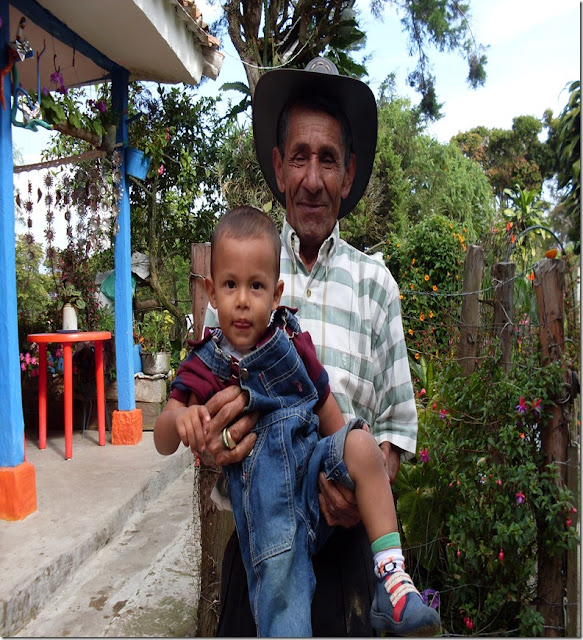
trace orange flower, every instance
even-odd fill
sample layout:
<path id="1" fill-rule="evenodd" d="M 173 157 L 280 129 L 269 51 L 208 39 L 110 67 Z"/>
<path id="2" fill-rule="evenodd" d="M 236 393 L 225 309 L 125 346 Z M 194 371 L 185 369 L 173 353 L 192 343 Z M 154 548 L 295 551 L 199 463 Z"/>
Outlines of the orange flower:
<path id="1" fill-rule="evenodd" d="M 415 258 L 412 258 L 411 265 L 414 265 L 415 263 Z"/>
<path id="2" fill-rule="evenodd" d="M 408 333 L 412 336 L 414 333 L 412 329 L 410 329 L 412 328 L 408 329 Z"/>
<path id="3" fill-rule="evenodd" d="M 423 322 L 425 318 L 424 314 L 422 312 L 419 317 L 420 321 L 422 321 Z"/>
<path id="4" fill-rule="evenodd" d="M 534 281 L 535 277 L 535 276 L 534 272 L 532 272 L 527 276 L 530 281 Z"/>
<path id="5" fill-rule="evenodd" d="M 511 236 L 511 244 L 514 244 L 516 241 L 516 237 L 513 233 Z"/>
<path id="6" fill-rule="evenodd" d="M 512 223 L 509 221 L 506 226 L 506 231 L 510 231 L 510 230 L 512 227 Z"/>
<path id="7" fill-rule="evenodd" d="M 426 282 L 429 281 L 430 278 L 429 275 L 426 274 L 424 277 L 424 279 Z"/>
<path id="8" fill-rule="evenodd" d="M 434 317 L 434 315 L 433 311 L 430 311 L 429 313 L 429 317 L 432 318 Z"/>
<path id="9" fill-rule="evenodd" d="M 420 355 L 417 351 L 415 354 L 415 359 L 418 360 L 419 360 L 420 356 Z"/>
<path id="10" fill-rule="evenodd" d="M 432 291 L 437 291 L 438 287 L 437 289 L 437 285 L 433 285 L 432 289 L 434 290 Z"/>

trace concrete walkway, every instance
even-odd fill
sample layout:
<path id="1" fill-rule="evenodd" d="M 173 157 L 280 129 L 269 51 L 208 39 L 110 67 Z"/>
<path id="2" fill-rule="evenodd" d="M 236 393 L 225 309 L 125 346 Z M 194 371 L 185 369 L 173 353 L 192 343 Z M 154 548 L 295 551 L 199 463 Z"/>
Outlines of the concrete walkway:
<path id="1" fill-rule="evenodd" d="M 193 515 L 193 481 L 195 471 L 191 452 L 182 447 L 172 456 L 160 456 L 154 448 L 152 432 L 144 432 L 142 442 L 133 446 L 111 446 L 108 432 L 106 446 L 98 447 L 96 431 L 87 431 L 85 437 L 75 431 L 72 460 L 64 460 L 64 436 L 49 434 L 46 450 L 40 451 L 36 442 L 27 442 L 27 459 L 36 467 L 37 511 L 21 522 L 0 521 L 0 636 L 45 637 L 98 637 L 141 636 L 164 637 L 193 636 L 198 598 L 198 521 Z"/>

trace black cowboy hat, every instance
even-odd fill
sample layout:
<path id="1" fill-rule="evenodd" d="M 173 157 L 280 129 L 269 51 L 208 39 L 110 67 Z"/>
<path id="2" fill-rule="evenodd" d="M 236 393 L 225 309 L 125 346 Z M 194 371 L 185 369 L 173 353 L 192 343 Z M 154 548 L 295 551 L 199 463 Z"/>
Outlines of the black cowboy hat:
<path id="1" fill-rule="evenodd" d="M 327 59 L 319 57 L 311 61 L 304 70 L 280 69 L 269 71 L 260 78 L 256 86 L 253 102 L 253 128 L 256 151 L 260 166 L 268 185 L 279 202 L 285 207 L 285 194 L 278 189 L 272 158 L 272 150 L 277 144 L 277 125 L 280 113 L 289 100 L 304 93 L 324 96 L 335 101 L 345 114 L 351 126 L 353 149 L 356 155 L 356 171 L 351 190 L 346 199 L 342 200 L 338 217 L 341 218 L 353 210 L 365 191 L 371 174 L 375 155 L 377 136 L 377 110 L 375 98 L 369 87 L 360 80 L 340 75 L 334 64 Z"/>

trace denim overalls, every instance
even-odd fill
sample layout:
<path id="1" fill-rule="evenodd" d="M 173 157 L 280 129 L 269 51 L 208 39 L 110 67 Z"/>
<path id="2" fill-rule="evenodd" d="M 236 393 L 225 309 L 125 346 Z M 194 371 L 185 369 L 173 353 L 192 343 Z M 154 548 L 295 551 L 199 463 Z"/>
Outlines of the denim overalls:
<path id="1" fill-rule="evenodd" d="M 239 361 L 240 386 L 250 394 L 246 411 L 258 411 L 262 416 L 255 427 L 257 440 L 251 453 L 242 462 L 224 467 L 248 582 L 251 606 L 259 637 L 311 636 L 311 602 L 315 586 L 311 557 L 332 531 L 320 515 L 317 478 L 322 469 L 328 477 L 354 489 L 343 460 L 344 441 L 350 429 L 362 427 L 362 419 L 354 419 L 332 436 L 318 439 L 318 419 L 312 410 L 318 399 L 316 390 L 285 328 L 289 327 L 294 334 L 300 331 L 296 318 L 285 308 L 280 308 L 284 329 L 277 328 L 274 335 L 264 344 Z M 232 376 L 232 358 L 217 346 L 221 334 L 218 330 L 215 338 L 202 344 L 197 354 L 214 374 L 226 381 Z"/>

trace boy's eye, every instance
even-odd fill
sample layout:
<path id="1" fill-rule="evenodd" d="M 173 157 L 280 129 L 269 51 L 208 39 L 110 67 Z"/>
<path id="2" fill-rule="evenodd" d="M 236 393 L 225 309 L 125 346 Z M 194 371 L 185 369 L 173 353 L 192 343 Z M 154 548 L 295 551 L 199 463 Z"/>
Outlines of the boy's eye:
<path id="1" fill-rule="evenodd" d="M 253 282 L 251 286 L 252 289 L 254 290 L 258 290 L 262 288 L 262 284 L 259 282 Z"/>
<path id="2" fill-rule="evenodd" d="M 229 280 L 225 282 L 225 286 L 230 289 L 234 289 L 235 287 L 236 286 L 234 281 L 230 280 Z"/>

